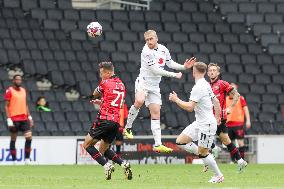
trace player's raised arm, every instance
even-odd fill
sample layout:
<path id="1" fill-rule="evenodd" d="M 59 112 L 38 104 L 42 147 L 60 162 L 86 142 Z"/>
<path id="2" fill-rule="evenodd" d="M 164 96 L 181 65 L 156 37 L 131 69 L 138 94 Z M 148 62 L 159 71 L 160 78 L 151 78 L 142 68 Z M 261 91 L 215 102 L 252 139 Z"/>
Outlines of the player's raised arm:
<path id="1" fill-rule="evenodd" d="M 195 62 L 196 62 L 196 58 L 195 57 L 189 58 L 191 59 L 186 59 L 186 60 L 183 65 L 176 62 L 171 59 L 171 56 L 168 50 L 167 49 L 166 56 L 166 64 L 169 68 L 177 70 L 184 70 L 192 68 Z"/>
<path id="2" fill-rule="evenodd" d="M 173 91 L 174 92 L 170 93 L 169 98 L 170 101 L 174 102 L 181 108 L 189 112 L 192 112 L 193 111 L 196 104 L 196 102 L 190 100 L 189 102 L 184 101 L 180 99 L 179 98 L 175 92 Z"/>
<path id="3" fill-rule="evenodd" d="M 180 72 L 177 73 L 164 70 L 165 69 L 160 68 L 158 63 L 156 62 L 155 61 L 153 55 L 149 54 L 142 54 L 142 58 L 147 62 L 149 70 L 154 74 L 157 75 L 169 77 L 172 77 L 180 79 L 182 77 L 182 73 Z"/>

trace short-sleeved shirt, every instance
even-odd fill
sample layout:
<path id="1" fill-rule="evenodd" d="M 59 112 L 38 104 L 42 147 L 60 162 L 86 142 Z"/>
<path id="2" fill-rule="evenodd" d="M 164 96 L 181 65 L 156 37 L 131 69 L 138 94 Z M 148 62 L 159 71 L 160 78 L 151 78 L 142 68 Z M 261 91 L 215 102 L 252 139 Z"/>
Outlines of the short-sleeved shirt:
<path id="1" fill-rule="evenodd" d="M 150 69 L 151 66 L 158 65 L 159 68 L 164 69 L 165 66 L 168 61 L 171 61 L 171 56 L 168 49 L 163 45 L 159 44 L 158 43 L 158 47 L 155 49 L 150 49 L 145 43 L 145 47 L 144 45 L 141 55 L 141 65 L 139 77 L 143 77 L 146 82 L 150 82 L 150 83 L 154 82 L 155 83 L 160 83 L 161 79 L 161 76 L 159 75 L 154 74 Z"/>
<path id="2" fill-rule="evenodd" d="M 118 123 L 119 123 L 120 115 L 120 110 L 123 105 L 125 99 L 126 93 L 125 85 L 122 82 L 118 77 L 114 76 L 112 78 L 104 80 L 101 81 L 99 85 L 96 89 L 101 95 L 102 105 L 101 103 L 100 110 L 98 116 L 99 119 L 112 121 Z"/>
<path id="3" fill-rule="evenodd" d="M 205 79 L 206 78 L 201 78 L 203 79 L 199 79 L 193 87 L 191 92 L 190 99 L 188 100 L 196 102 L 196 105 L 194 109 L 195 113 L 196 121 L 200 124 L 208 124 L 216 122 L 216 120 L 213 113 L 213 107 L 212 98 L 216 97 L 215 96 L 209 84 Z"/>
<path id="4" fill-rule="evenodd" d="M 228 82 L 219 79 L 215 81 L 211 83 L 210 84 L 213 91 L 213 92 L 218 99 L 220 103 L 221 111 L 221 116 L 220 114 L 221 119 L 227 120 L 226 105 L 226 98 L 227 94 L 229 94 L 233 89 L 233 88 Z"/>

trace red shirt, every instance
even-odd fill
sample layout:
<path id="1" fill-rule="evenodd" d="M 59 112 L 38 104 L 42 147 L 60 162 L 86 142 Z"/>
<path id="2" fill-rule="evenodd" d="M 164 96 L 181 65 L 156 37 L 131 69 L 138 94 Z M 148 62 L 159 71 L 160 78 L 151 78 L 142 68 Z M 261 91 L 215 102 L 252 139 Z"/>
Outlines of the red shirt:
<path id="1" fill-rule="evenodd" d="M 220 116 L 222 120 L 226 120 L 227 116 L 226 111 L 226 98 L 227 94 L 234 88 L 227 82 L 219 79 L 211 83 L 210 81 L 210 83 L 211 87 L 213 91 L 213 92 L 218 99 L 220 103 L 221 110 L 221 114 Z"/>
<path id="2" fill-rule="evenodd" d="M 28 119 L 28 115 L 26 114 L 20 114 L 22 115 L 17 115 L 10 117 L 12 120 L 13 121 L 26 121 Z M 4 100 L 9 101 L 11 100 L 12 94 L 12 90 L 11 92 L 12 88 L 11 90 L 12 87 L 9 87 L 6 91 L 4 96 Z M 21 87 L 20 90 L 25 90 L 25 89 Z"/>
<path id="3" fill-rule="evenodd" d="M 126 90 L 124 85 L 121 80 L 117 77 L 112 77 L 112 78 L 101 81 L 99 85 L 96 90 L 102 94 L 101 98 L 102 102 L 98 116 L 99 119 L 107 120 L 112 121 L 119 123 L 120 119 L 120 110 L 123 105 L 125 98 L 126 94 Z"/>

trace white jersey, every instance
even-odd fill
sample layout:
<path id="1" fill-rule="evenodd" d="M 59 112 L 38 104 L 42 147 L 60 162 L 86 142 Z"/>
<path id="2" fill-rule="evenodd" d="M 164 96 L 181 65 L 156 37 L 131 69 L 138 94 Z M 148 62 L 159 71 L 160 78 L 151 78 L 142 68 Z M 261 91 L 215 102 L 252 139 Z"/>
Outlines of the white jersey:
<path id="1" fill-rule="evenodd" d="M 164 45 L 158 44 L 158 48 L 154 49 L 150 49 L 146 43 L 142 50 L 141 57 L 141 64 L 140 73 L 138 77 L 144 79 L 146 83 L 152 84 L 159 84 L 161 80 L 161 76 L 174 77 L 177 75 L 173 72 L 169 72 L 165 70 L 164 71 L 165 65 L 170 66 L 168 67 L 179 70 L 184 70 L 184 66 L 178 64 L 173 61 L 172 60 L 169 51 Z"/>
<path id="2" fill-rule="evenodd" d="M 192 101 L 196 102 L 196 104 L 195 109 L 194 107 L 196 121 L 200 124 L 209 124 L 214 123 L 217 121 L 216 120 L 213 113 L 213 104 L 212 99 L 215 96 L 210 85 L 205 79 L 206 78 L 201 78 L 203 79 L 199 79 L 193 87 L 191 92 L 190 99 Z"/>
<path id="3" fill-rule="evenodd" d="M 147 83 L 147 81 L 151 82 L 159 83 L 161 80 L 161 75 L 158 75 L 152 72 L 150 68 L 152 65 L 153 67 L 155 63 L 156 64 L 160 67 L 158 68 L 164 69 L 165 67 L 165 62 L 171 59 L 171 57 L 168 49 L 164 46 L 160 44 L 158 44 L 158 48 L 156 49 L 151 49 L 145 44 L 141 54 L 141 65 L 139 77 L 143 77 Z"/>

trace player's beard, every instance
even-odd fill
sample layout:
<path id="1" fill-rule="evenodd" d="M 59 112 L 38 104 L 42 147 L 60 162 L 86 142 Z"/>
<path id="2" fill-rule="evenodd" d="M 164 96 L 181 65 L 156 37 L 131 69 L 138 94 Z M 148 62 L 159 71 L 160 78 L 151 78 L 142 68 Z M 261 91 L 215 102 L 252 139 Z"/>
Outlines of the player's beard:
<path id="1" fill-rule="evenodd" d="M 218 76 L 217 76 L 213 78 L 211 78 L 209 79 L 213 82 L 217 80 L 218 78 Z"/>
<path id="2" fill-rule="evenodd" d="M 15 87 L 20 88 L 22 84 L 20 84 L 14 83 Z"/>

